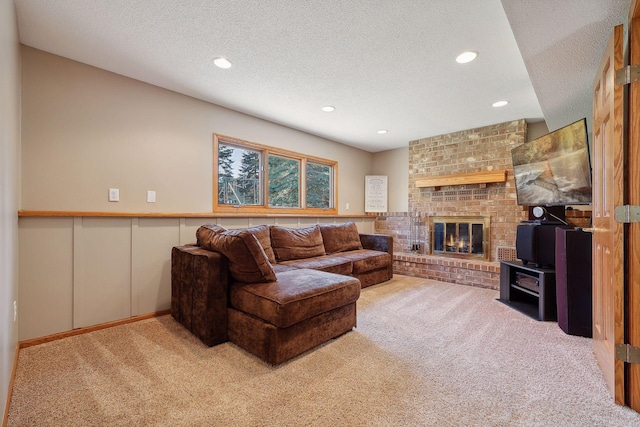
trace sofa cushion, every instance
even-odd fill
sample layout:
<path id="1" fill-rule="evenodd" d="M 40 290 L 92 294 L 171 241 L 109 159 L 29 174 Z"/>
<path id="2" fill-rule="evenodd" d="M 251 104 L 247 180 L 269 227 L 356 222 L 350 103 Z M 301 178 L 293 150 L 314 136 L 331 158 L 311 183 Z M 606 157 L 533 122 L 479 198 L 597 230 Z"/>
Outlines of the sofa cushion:
<path id="1" fill-rule="evenodd" d="M 335 255 L 326 255 L 324 256 L 294 260 L 284 261 L 276 265 L 280 265 L 294 267 L 300 269 L 308 268 L 309 269 L 324 271 L 337 274 L 351 275 L 352 271 L 352 261 Z"/>
<path id="2" fill-rule="evenodd" d="M 245 284 L 233 283 L 230 288 L 230 299 L 231 307 L 259 318 L 280 328 L 285 328 L 304 320 L 336 308 L 355 302 L 360 294 L 360 281 L 352 277 L 306 269 L 301 269 L 279 273 L 277 281 L 266 283 Z"/>
<path id="3" fill-rule="evenodd" d="M 273 269 L 277 276 L 282 272 L 296 270 L 297 268 L 293 266 L 289 266 L 281 263 L 277 263 L 272 265 Z"/>
<path id="4" fill-rule="evenodd" d="M 276 258 L 279 262 L 288 260 L 308 258 L 325 255 L 325 251 L 319 225 L 315 225 L 296 229 L 277 226 L 270 226 L 271 238 L 271 244 Z"/>
<path id="5" fill-rule="evenodd" d="M 364 249 L 358 250 L 340 253 L 340 258 L 352 261 L 353 265 L 352 274 L 359 274 L 383 268 L 387 268 L 392 262 L 391 255 L 386 252 Z"/>
<path id="6" fill-rule="evenodd" d="M 227 257 L 229 261 L 229 270 L 232 278 L 237 281 L 247 283 L 269 282 L 276 280 L 276 276 L 264 250 L 255 236 L 247 230 L 240 229 L 238 230 L 229 230 L 222 232 L 209 235 L 207 241 L 203 241 L 202 248 L 221 253 Z"/>
<path id="7" fill-rule="evenodd" d="M 270 263 L 274 264 L 276 261 L 274 252 L 272 248 L 271 243 L 270 231 L 269 226 L 265 225 L 261 225 L 252 227 L 245 229 L 256 237 L 264 250 Z"/>
<path id="8" fill-rule="evenodd" d="M 324 224 L 320 225 L 320 229 L 324 244 L 325 252 L 328 254 L 339 252 L 362 249 L 362 246 L 356 225 L 352 222 L 340 224 Z"/>
<path id="9" fill-rule="evenodd" d="M 227 230 L 225 228 L 212 223 L 204 224 L 197 229 L 196 234 L 197 246 L 203 246 L 209 241 L 211 237 Z"/>

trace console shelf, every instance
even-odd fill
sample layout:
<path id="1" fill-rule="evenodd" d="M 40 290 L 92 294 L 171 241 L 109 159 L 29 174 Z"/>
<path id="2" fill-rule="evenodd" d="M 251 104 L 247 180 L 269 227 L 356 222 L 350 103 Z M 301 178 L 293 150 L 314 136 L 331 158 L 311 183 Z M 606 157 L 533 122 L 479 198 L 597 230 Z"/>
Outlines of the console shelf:
<path id="1" fill-rule="evenodd" d="M 521 262 L 500 261 L 500 300 L 506 304 L 538 320 L 545 321 L 553 321 L 557 320 L 556 289 L 555 283 L 556 274 L 554 269 L 540 268 L 529 265 L 525 265 Z"/>

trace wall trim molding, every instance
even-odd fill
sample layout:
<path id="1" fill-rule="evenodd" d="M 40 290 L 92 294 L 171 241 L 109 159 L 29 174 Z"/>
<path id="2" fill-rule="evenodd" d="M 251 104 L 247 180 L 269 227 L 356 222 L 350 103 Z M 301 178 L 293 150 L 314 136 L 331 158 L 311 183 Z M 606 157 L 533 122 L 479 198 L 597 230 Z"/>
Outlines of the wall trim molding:
<path id="1" fill-rule="evenodd" d="M 3 416 L 2 427 L 6 427 L 8 423 L 9 409 L 11 401 L 14 385 L 18 362 L 20 346 L 18 342 L 16 345 L 12 371 L 11 374 L 8 388 L 4 414 Z"/>
<path id="2" fill-rule="evenodd" d="M 366 214 L 325 214 L 321 213 L 307 214 L 269 214 L 259 213 L 253 214 L 245 212 L 243 213 L 215 213 L 211 212 L 205 213 L 184 213 L 118 212 L 88 211 L 51 211 L 29 210 L 18 210 L 18 217 L 112 217 L 135 218 L 149 217 L 152 218 L 226 218 L 230 217 L 237 218 L 264 218 L 319 217 L 354 218 L 369 218 L 376 215 Z"/>
<path id="3" fill-rule="evenodd" d="M 118 320 L 80 328 L 32 339 L 21 341 L 18 344 L 18 348 L 21 349 L 37 345 L 87 333 L 122 325 L 136 322 L 170 314 L 170 309 L 166 309 L 151 313 L 133 316 L 128 318 Z"/>

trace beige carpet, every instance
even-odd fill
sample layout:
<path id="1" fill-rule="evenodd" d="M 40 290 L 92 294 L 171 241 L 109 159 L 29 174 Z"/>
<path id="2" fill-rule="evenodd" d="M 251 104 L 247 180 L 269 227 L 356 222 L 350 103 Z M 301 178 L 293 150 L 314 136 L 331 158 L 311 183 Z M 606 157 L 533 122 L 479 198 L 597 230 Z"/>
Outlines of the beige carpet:
<path id="1" fill-rule="evenodd" d="M 499 294 L 494 291 L 401 276 L 392 281 L 363 290 L 358 306 L 358 325 L 355 330 L 278 367 L 269 366 L 229 343 L 208 349 L 168 316 L 73 337 L 21 350 L 9 415 L 9 426 L 439 426 L 640 426 L 640 415 L 613 403 L 592 355 L 591 340 L 564 334 L 554 322 L 537 322 L 495 300 Z"/>

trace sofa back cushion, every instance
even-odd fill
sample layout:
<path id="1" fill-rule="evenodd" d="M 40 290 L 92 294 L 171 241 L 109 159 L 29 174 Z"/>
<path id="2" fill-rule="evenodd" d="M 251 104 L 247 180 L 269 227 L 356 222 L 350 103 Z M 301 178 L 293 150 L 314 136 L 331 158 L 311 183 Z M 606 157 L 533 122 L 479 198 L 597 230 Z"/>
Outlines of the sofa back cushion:
<path id="1" fill-rule="evenodd" d="M 352 222 L 340 224 L 324 224 L 320 225 L 320 229 L 322 236 L 326 253 L 329 254 L 361 249 L 363 248 L 360 239 L 356 225 Z"/>
<path id="2" fill-rule="evenodd" d="M 274 264 L 276 261 L 274 252 L 272 248 L 271 243 L 270 231 L 269 226 L 265 225 L 261 225 L 252 227 L 245 229 L 256 237 L 264 250 L 270 263 Z"/>
<path id="3" fill-rule="evenodd" d="M 296 229 L 277 226 L 270 226 L 271 236 L 271 244 L 277 261 L 283 261 L 307 258 L 325 255 L 325 250 L 322 235 L 318 225 L 315 225 Z"/>
<path id="4" fill-rule="evenodd" d="M 219 231 L 218 229 L 214 230 L 209 229 L 210 232 L 203 231 L 202 234 L 206 234 L 206 239 L 201 237 L 201 246 L 205 249 L 221 253 L 229 260 L 229 271 L 232 278 L 236 281 L 246 283 L 272 282 L 277 280 L 275 273 L 268 259 L 266 254 L 258 240 L 253 234 L 245 229 Z"/>

